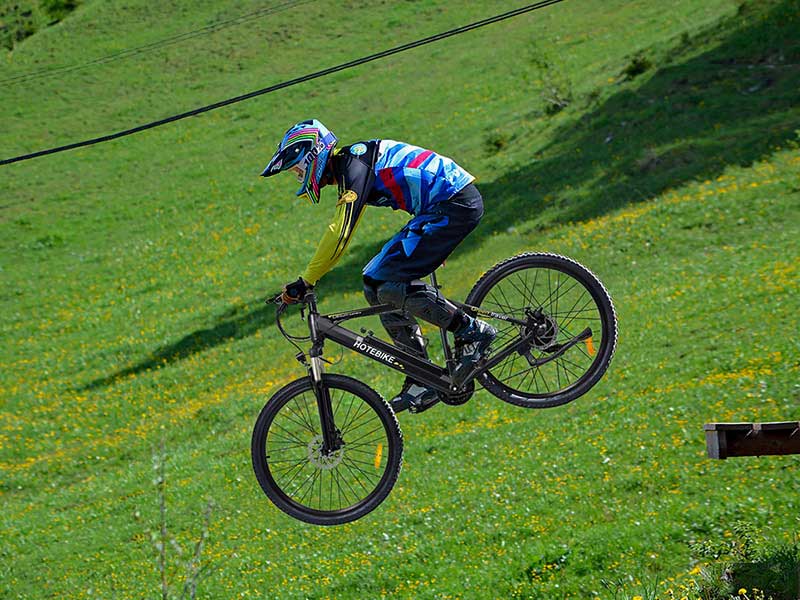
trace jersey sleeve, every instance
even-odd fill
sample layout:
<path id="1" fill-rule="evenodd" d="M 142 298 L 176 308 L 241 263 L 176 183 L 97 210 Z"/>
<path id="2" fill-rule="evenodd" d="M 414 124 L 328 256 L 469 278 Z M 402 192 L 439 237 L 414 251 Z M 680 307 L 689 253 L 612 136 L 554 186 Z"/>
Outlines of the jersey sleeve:
<path id="1" fill-rule="evenodd" d="M 359 158 L 348 154 L 334 156 L 334 172 L 339 188 L 339 196 L 333 220 L 325 229 L 316 251 L 302 275 L 304 280 L 313 285 L 335 266 L 345 251 L 360 220 L 366 205 L 366 201 L 374 179 L 371 167 Z"/>

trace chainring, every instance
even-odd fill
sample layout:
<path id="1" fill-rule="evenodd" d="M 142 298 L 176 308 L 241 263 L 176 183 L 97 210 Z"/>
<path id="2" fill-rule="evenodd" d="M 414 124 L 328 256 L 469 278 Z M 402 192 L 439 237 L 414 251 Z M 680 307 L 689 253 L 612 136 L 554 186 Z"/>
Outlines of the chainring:
<path id="1" fill-rule="evenodd" d="M 452 406 L 458 406 L 464 404 L 470 400 L 475 391 L 475 384 L 474 380 L 469 382 L 465 390 L 459 393 L 451 394 L 446 394 L 442 392 L 439 393 L 439 400 L 445 404 Z"/>

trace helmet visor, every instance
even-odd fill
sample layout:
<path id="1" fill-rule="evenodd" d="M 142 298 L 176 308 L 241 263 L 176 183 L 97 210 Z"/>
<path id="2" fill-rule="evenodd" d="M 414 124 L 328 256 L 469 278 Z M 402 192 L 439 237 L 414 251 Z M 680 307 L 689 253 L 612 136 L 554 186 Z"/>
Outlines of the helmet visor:
<path id="1" fill-rule="evenodd" d="M 310 140 L 304 140 L 295 143 L 283 148 L 279 147 L 261 174 L 265 178 L 276 174 L 282 171 L 287 170 L 301 162 L 311 149 L 313 144 Z"/>

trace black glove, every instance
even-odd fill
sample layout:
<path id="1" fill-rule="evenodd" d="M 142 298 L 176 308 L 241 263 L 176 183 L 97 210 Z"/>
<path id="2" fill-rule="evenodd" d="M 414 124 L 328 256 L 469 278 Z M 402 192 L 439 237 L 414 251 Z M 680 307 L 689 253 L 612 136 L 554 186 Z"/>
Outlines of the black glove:
<path id="1" fill-rule="evenodd" d="M 313 286 L 308 285 L 302 278 L 298 278 L 296 281 L 286 284 L 281 298 L 284 303 L 289 304 L 298 303 Z"/>

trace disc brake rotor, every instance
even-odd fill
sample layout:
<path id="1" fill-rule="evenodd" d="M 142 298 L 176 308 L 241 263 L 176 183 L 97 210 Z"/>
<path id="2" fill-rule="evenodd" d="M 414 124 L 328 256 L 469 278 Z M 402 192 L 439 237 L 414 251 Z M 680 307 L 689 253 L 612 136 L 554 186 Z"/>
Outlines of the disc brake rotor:
<path id="1" fill-rule="evenodd" d="M 323 442 L 323 436 L 320 434 L 313 438 L 308 445 L 308 461 L 319 469 L 330 470 L 338 466 L 342 461 L 344 454 L 344 446 L 332 452 L 326 454 L 322 452 Z"/>
<path id="2" fill-rule="evenodd" d="M 521 335 L 524 337 L 533 331 L 533 336 L 531 342 L 531 346 L 537 349 L 542 350 L 552 346 L 556 341 L 559 331 L 558 324 L 552 316 L 542 313 L 535 316 L 535 322 L 530 322 L 521 328 Z"/>

